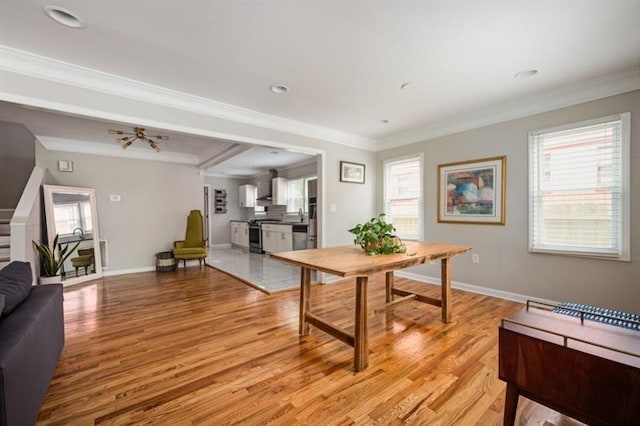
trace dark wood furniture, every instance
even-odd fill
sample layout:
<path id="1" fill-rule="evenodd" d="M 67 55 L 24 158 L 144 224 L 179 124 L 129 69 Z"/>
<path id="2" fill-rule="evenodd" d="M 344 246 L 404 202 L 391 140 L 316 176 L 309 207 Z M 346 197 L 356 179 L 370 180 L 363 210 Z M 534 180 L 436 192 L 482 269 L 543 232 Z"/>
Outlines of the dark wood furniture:
<path id="1" fill-rule="evenodd" d="M 527 308 L 510 319 L 504 319 L 499 330 L 499 378 L 507 382 L 504 416 L 504 425 L 514 425 L 519 395 L 523 396 L 590 425 L 640 425 L 640 332 L 619 327 L 552 312 L 543 304 L 528 302 Z"/>
<path id="2" fill-rule="evenodd" d="M 300 317 L 299 322 L 299 334 L 304 336 L 309 334 L 309 324 L 313 325 L 354 348 L 354 368 L 356 372 L 364 370 L 368 365 L 368 332 L 367 319 L 368 315 L 367 294 L 368 277 L 375 273 L 386 272 L 386 305 L 381 309 L 375 310 L 374 313 L 380 313 L 412 300 L 442 307 L 442 321 L 446 323 L 451 320 L 451 257 L 469 251 L 472 247 L 440 243 L 428 243 L 406 242 L 407 254 L 398 254 L 370 256 L 357 246 L 345 246 L 277 253 L 273 253 L 270 257 L 296 265 L 301 267 Z M 355 332 L 352 334 L 315 315 L 310 309 L 310 278 L 312 270 L 324 272 L 342 277 L 356 277 Z M 441 260 L 442 298 L 437 299 L 395 288 L 393 282 L 393 271 L 435 260 Z M 394 300 L 394 296 L 402 296 Z"/>

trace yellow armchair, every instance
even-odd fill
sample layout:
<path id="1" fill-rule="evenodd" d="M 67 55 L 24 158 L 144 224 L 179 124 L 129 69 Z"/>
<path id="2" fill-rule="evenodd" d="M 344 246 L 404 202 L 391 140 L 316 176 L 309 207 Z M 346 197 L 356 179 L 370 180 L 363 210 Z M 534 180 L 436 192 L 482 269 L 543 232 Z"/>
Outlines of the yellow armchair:
<path id="1" fill-rule="evenodd" d="M 203 219 L 200 210 L 192 210 L 187 219 L 187 227 L 185 240 L 178 241 L 174 241 L 174 248 L 173 250 L 174 256 L 179 266 L 179 261 L 182 260 L 185 268 L 186 268 L 186 260 L 198 259 L 201 268 L 207 253 L 207 242 L 203 237 Z"/>

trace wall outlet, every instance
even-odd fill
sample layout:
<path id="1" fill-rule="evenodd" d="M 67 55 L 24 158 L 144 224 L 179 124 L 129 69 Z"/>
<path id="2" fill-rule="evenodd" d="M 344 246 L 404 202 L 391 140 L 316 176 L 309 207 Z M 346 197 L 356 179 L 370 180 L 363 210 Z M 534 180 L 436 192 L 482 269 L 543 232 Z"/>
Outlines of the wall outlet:
<path id="1" fill-rule="evenodd" d="M 337 211 L 337 207 L 336 204 L 330 204 L 329 206 L 329 210 L 331 213 L 335 213 Z"/>
<path id="2" fill-rule="evenodd" d="M 473 253 L 472 256 L 472 263 L 475 264 L 479 264 L 480 262 L 479 254 L 475 253 Z"/>
<path id="3" fill-rule="evenodd" d="M 121 200 L 121 196 L 118 194 L 111 194 L 110 197 L 110 201 L 113 202 L 120 202 Z"/>

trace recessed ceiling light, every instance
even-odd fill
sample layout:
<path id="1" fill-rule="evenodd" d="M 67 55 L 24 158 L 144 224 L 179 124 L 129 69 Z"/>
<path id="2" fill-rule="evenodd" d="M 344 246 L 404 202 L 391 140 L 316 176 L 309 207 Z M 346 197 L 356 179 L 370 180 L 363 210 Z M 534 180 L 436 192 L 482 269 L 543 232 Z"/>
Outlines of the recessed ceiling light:
<path id="1" fill-rule="evenodd" d="M 286 93 L 290 90 L 289 89 L 286 85 L 280 84 L 275 84 L 271 86 L 270 89 L 273 93 L 280 94 Z"/>
<path id="2" fill-rule="evenodd" d="M 514 77 L 517 78 L 528 78 L 533 76 L 537 74 L 538 72 L 539 71 L 535 69 L 532 69 L 528 70 L 524 70 L 517 73 L 516 73 Z"/>
<path id="3" fill-rule="evenodd" d="M 385 119 L 382 119 L 377 121 L 379 121 L 379 123 L 385 124 L 389 124 L 389 120 Z"/>
<path id="4" fill-rule="evenodd" d="M 57 6 L 50 6 L 52 5 L 44 7 L 44 13 L 48 16 L 53 20 L 58 23 L 65 26 L 76 29 L 80 29 L 85 28 L 86 24 L 77 14 L 61 7 Z"/>
<path id="5" fill-rule="evenodd" d="M 412 88 L 414 85 L 414 83 L 410 82 L 406 82 L 402 84 L 401 84 L 400 88 L 404 90 Z"/>

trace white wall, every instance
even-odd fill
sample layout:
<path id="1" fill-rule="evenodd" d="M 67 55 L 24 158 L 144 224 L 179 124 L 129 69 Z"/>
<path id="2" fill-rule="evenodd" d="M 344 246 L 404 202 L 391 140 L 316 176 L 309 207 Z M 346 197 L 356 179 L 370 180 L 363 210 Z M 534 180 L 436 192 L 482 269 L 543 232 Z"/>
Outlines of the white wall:
<path id="1" fill-rule="evenodd" d="M 424 169 L 425 240 L 472 245 L 474 253 L 480 254 L 480 264 L 471 264 L 471 252 L 453 259 L 453 280 L 482 287 L 557 301 L 572 301 L 640 313 L 640 90 L 575 106 L 447 136 L 378 153 L 377 164 L 382 171 L 382 162 L 386 159 L 420 152 L 424 154 Z M 528 167 L 527 163 L 528 131 L 610 115 L 628 111 L 632 113 L 631 146 L 631 239 L 632 263 L 528 253 Z M 496 156 L 507 156 L 506 225 L 500 226 L 437 223 L 437 164 Z M 411 270 L 424 276 L 439 277 L 439 266 L 422 265 Z M 382 206 L 382 172 L 377 179 L 377 206 Z"/>
<path id="2" fill-rule="evenodd" d="M 245 220 L 247 216 L 246 208 L 239 208 L 239 192 L 238 188 L 244 181 L 239 179 L 215 177 L 205 176 L 205 184 L 211 185 L 211 199 L 210 214 L 211 238 L 210 245 L 226 244 L 230 244 L 230 220 Z M 215 189 L 223 189 L 227 191 L 227 213 L 221 214 L 215 214 L 214 204 L 215 200 L 214 197 Z"/>
<path id="3" fill-rule="evenodd" d="M 171 249 L 174 240 L 184 239 L 186 228 L 186 219 L 191 209 L 203 209 L 203 191 L 204 179 L 196 167 L 169 163 L 108 157 L 53 151 L 48 151 L 36 143 L 36 162 L 39 167 L 48 169 L 47 184 L 95 188 L 96 192 L 100 237 L 108 241 L 109 268 L 105 270 L 106 274 L 135 271 L 155 267 L 154 253 Z M 69 160 L 74 162 L 72 173 L 57 172 L 57 160 Z M 110 194 L 120 195 L 121 202 L 110 202 Z"/>

